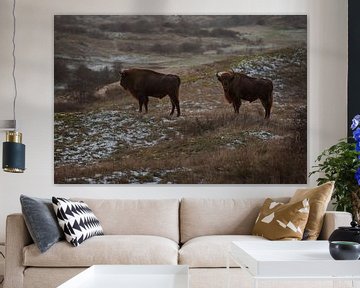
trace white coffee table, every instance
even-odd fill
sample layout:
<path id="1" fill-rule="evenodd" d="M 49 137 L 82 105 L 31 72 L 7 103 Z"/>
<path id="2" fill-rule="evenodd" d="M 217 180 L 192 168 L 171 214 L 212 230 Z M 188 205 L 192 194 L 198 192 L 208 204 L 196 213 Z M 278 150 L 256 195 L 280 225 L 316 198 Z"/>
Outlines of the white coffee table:
<path id="1" fill-rule="evenodd" d="M 57 287 L 60 288 L 125 288 L 189 288 L 188 266 L 182 265 L 94 265 Z"/>
<path id="2" fill-rule="evenodd" d="M 260 280 L 332 280 L 333 285 L 340 280 L 349 280 L 351 287 L 360 287 L 360 260 L 355 260 L 337 261 L 332 258 L 329 252 L 329 245 L 328 241 L 265 241 L 263 242 L 245 241 L 232 242 L 229 255 L 240 267 L 247 271 L 252 280 L 253 287 L 258 287 Z"/>

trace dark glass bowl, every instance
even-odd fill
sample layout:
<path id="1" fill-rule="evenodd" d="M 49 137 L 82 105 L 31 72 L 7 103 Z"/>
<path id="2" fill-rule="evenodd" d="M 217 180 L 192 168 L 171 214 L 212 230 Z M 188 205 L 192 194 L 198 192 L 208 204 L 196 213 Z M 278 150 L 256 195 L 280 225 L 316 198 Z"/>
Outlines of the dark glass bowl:
<path id="1" fill-rule="evenodd" d="M 336 260 L 358 260 L 360 256 L 360 244 L 356 242 L 340 241 L 331 241 L 329 246 L 329 250 L 332 257 Z"/>

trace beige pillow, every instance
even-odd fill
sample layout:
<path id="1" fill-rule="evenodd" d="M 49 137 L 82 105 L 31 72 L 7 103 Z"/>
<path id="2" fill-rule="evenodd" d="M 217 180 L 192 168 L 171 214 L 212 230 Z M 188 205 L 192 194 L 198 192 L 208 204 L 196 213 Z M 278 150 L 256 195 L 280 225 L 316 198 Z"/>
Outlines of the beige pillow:
<path id="1" fill-rule="evenodd" d="M 309 217 L 308 222 L 305 228 L 305 240 L 316 240 L 320 233 L 322 228 L 324 215 L 331 198 L 334 187 L 334 183 L 335 182 L 331 181 L 314 188 L 304 189 L 298 189 L 295 193 L 293 197 L 291 198 L 289 203 L 294 203 L 300 201 L 304 199 L 309 199 L 310 209 Z"/>
<path id="2" fill-rule="evenodd" d="M 301 240 L 309 215 L 309 204 L 307 199 L 295 203 L 287 204 L 276 202 L 269 198 L 265 200 L 265 201 L 260 211 L 252 232 L 253 235 L 262 236 L 270 240 Z"/>

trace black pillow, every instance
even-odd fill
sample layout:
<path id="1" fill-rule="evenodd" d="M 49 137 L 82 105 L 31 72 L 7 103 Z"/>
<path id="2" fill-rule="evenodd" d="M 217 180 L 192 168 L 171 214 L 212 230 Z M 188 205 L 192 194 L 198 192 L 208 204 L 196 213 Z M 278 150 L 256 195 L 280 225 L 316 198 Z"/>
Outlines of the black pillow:
<path id="1" fill-rule="evenodd" d="M 42 253 L 46 251 L 57 242 L 62 239 L 64 239 L 64 234 L 58 223 L 56 216 L 54 212 L 52 203 L 51 199 L 43 199 L 25 196 L 26 195 L 21 195 L 20 198 L 23 216 L 25 220 L 26 225 L 32 238 L 34 242 Z"/>

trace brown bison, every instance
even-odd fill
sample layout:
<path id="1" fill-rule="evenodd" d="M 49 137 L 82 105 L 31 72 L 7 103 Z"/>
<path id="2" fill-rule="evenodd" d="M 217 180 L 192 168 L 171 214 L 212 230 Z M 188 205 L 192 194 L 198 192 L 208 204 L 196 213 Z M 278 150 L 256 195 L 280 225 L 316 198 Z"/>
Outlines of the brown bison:
<path id="1" fill-rule="evenodd" d="M 179 95 L 180 78 L 176 75 L 159 73 L 151 70 L 143 69 L 128 69 L 120 71 L 120 84 L 124 89 L 129 91 L 139 102 L 139 112 L 142 112 L 142 106 L 144 105 L 146 113 L 148 112 L 148 106 L 149 96 L 161 99 L 167 95 L 170 97 L 172 108 L 170 115 L 174 114 L 175 106 L 177 111 L 177 116 L 180 116 Z"/>
<path id="2" fill-rule="evenodd" d="M 235 113 L 239 113 L 239 109 L 241 105 L 241 100 L 252 102 L 259 98 L 265 110 L 265 118 L 269 118 L 272 105 L 273 101 L 273 85 L 272 81 L 267 79 L 257 78 L 250 77 L 242 73 L 238 73 L 233 71 L 225 71 L 216 73 L 217 78 L 222 84 L 224 91 L 225 97 L 229 103 L 232 103 Z"/>

